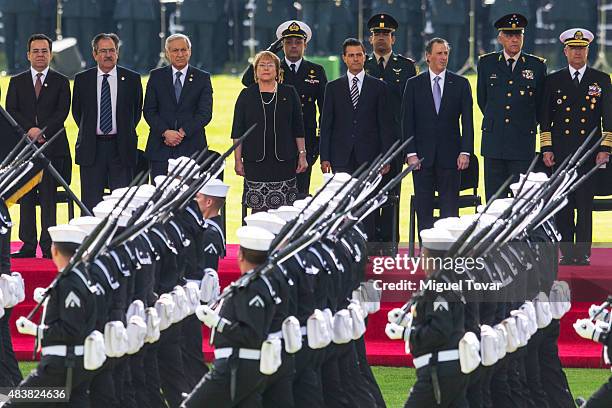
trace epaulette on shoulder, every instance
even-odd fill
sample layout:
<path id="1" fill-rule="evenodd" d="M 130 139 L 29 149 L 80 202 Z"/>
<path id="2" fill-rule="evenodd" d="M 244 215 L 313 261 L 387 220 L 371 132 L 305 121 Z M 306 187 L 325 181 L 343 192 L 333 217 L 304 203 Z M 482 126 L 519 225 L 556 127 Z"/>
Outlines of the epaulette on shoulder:
<path id="1" fill-rule="evenodd" d="M 525 56 L 529 58 L 532 58 L 542 63 L 546 63 L 546 58 L 541 57 L 536 55 L 525 53 L 524 54 Z"/>
<path id="2" fill-rule="evenodd" d="M 408 61 L 414 64 L 417 62 L 413 59 L 409 57 L 404 56 L 400 54 L 398 54 L 395 56 L 399 59 Z"/>
<path id="3" fill-rule="evenodd" d="M 479 59 L 487 58 L 491 56 L 495 55 L 499 52 L 493 51 L 495 52 L 491 52 L 483 54 L 479 56 Z"/>

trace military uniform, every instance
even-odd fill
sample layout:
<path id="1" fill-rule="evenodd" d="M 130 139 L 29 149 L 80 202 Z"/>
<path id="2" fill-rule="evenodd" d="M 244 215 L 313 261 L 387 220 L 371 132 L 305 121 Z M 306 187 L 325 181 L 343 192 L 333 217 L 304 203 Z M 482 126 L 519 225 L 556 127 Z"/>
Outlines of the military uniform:
<path id="1" fill-rule="evenodd" d="M 316 21 L 314 25 L 314 30 L 318 33 L 315 42 L 315 48 L 318 55 L 340 55 L 342 51 L 342 42 L 354 32 L 356 25 L 354 21 L 351 6 L 354 0 L 320 0 L 316 2 Z M 310 20 L 305 18 L 306 22 L 310 24 Z"/>
<path id="2" fill-rule="evenodd" d="M 556 0 L 551 3 L 550 11 L 547 14 L 548 19 L 554 26 L 557 31 L 564 30 L 577 26 L 595 32 L 598 28 L 597 24 L 599 12 L 598 7 L 592 2 L 588 0 Z M 566 59 L 563 51 L 563 47 L 558 47 L 553 63 L 555 67 L 562 68 L 566 63 Z M 589 59 L 592 64 L 597 53 L 592 51 Z"/>
<path id="3" fill-rule="evenodd" d="M 288 0 L 255 0 L 255 6 L 256 6 L 254 19 L 255 27 L 255 38 L 258 42 L 260 48 L 272 43 L 276 39 L 275 32 L 278 21 L 285 21 L 290 19 L 289 11 L 291 7 L 292 2 Z"/>
<path id="4" fill-rule="evenodd" d="M 156 2 L 153 0 L 117 0 L 114 12 L 114 18 L 116 22 L 118 35 L 122 39 L 120 51 L 120 57 L 123 65 L 135 71 L 143 73 L 148 71 L 155 62 L 153 59 L 157 56 L 156 48 L 150 46 L 155 41 L 157 28 L 155 10 L 154 6 Z"/>
<path id="5" fill-rule="evenodd" d="M 485 160 L 484 166 L 485 178 L 485 193 L 488 200 L 511 174 L 517 179 L 519 173 L 525 173 L 535 153 L 535 143 L 538 120 L 538 112 L 542 101 L 544 81 L 546 70 L 545 60 L 536 56 L 521 52 L 513 63 L 514 67 L 511 71 L 503 51 L 483 55 L 478 59 L 477 102 L 483 115 L 482 130 L 481 153 Z M 504 23 L 499 27 L 514 26 L 513 31 L 521 30 L 521 26 L 526 25 L 526 19 L 520 15 L 522 19 L 517 25 L 515 14 L 498 20 Z"/>
<path id="6" fill-rule="evenodd" d="M 77 46 L 88 68 L 93 66 L 95 62 L 92 56 L 92 51 L 91 42 L 93 38 L 99 31 L 99 26 L 98 24 L 101 13 L 101 5 L 99 0 L 63 0 L 63 25 L 64 23 L 63 33 L 64 37 L 73 37 L 77 39 Z"/>
<path id="7" fill-rule="evenodd" d="M 469 1 L 463 0 L 428 0 L 427 4 L 431 17 L 431 21 L 435 35 L 448 41 L 452 49 L 453 57 L 449 61 L 448 69 L 455 72 L 460 69 L 468 54 L 468 40 L 467 19 L 469 8 Z"/>
<path id="8" fill-rule="evenodd" d="M 406 82 L 410 78 L 416 76 L 417 70 L 414 60 L 392 52 L 387 56 L 379 56 L 372 52 L 367 58 L 364 65 L 366 73 L 383 81 L 387 84 L 388 93 L 390 100 L 388 105 L 392 111 L 394 124 L 395 139 L 401 138 L 401 114 L 402 98 Z M 391 193 L 399 198 L 395 206 L 387 206 L 376 212 L 376 235 L 375 242 L 391 242 L 394 228 L 396 238 L 399 239 L 399 199 L 402 185 L 398 185 Z M 372 33 L 379 30 L 396 32 L 398 25 L 394 18 L 386 14 L 377 14 L 368 20 L 368 26 Z M 403 157 L 398 157 L 391 165 L 391 169 L 383 178 L 383 185 L 399 173 L 403 166 Z M 393 225 L 393 218 L 395 214 L 395 225 Z M 384 62 L 380 61 L 381 57 Z"/>
<path id="9" fill-rule="evenodd" d="M 528 21 L 535 21 L 537 2 L 528 0 L 497 0 L 492 4 L 490 5 L 489 20 L 489 25 L 493 26 L 494 22 L 503 16 L 513 13 L 519 13 L 527 17 Z M 530 26 L 525 27 L 524 48 L 530 52 L 534 51 L 535 40 L 536 36 L 535 27 L 530 25 Z M 486 30 L 489 35 L 488 38 L 491 38 L 491 29 L 486 26 Z M 493 39 L 497 36 L 497 30 L 494 30 Z"/>
<path id="10" fill-rule="evenodd" d="M 604 139 L 598 151 L 610 153 L 612 146 L 612 92 L 609 74 L 584 66 L 581 73 L 570 66 L 549 75 L 546 80 L 542 113 L 540 142 L 542 152 L 553 152 L 556 164 L 560 164 L 566 157 L 572 155 L 595 127 L 597 132 L 592 140 L 593 145 L 603 133 Z M 595 179 L 589 179 L 570 195 L 568 205 L 558 212 L 556 219 L 562 238 L 561 250 L 566 262 L 587 262 L 590 255 L 592 236 L 592 206 L 595 189 Z M 584 162 L 578 174 L 585 174 L 595 163 L 595 154 Z M 571 32 L 586 44 L 587 34 L 578 29 Z M 575 71 L 580 79 L 577 85 L 572 77 Z M 574 210 L 577 210 L 577 218 L 574 224 Z"/>
<path id="11" fill-rule="evenodd" d="M 26 54 L 28 47 L 28 39 L 35 31 L 36 16 L 38 9 L 38 0 L 7 0 L 2 3 L 1 10 L 4 27 L 5 49 L 9 73 L 15 73 L 20 72 L 28 68 L 30 64 L 26 58 Z"/>
<path id="12" fill-rule="evenodd" d="M 372 3 L 372 11 L 375 13 L 385 13 L 394 16 L 400 26 L 402 27 L 401 32 L 396 34 L 396 39 L 394 47 L 401 54 L 411 55 L 414 59 L 421 55 L 423 50 L 423 40 L 422 36 L 423 26 L 423 13 L 421 7 L 421 1 L 382 0 L 374 0 Z"/>
<path id="13" fill-rule="evenodd" d="M 215 32 L 215 23 L 221 18 L 225 2 L 221 0 L 185 0 L 181 7 L 181 22 L 184 26 L 184 33 L 189 36 L 193 44 L 190 63 L 199 68 L 214 72 L 222 69 L 222 62 L 215 52 L 214 43 L 220 40 Z"/>

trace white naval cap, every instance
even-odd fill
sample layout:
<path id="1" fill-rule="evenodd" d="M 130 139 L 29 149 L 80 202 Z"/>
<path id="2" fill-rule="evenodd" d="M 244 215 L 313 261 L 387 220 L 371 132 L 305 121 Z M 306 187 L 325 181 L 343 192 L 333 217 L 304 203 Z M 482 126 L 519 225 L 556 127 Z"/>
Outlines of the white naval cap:
<path id="1" fill-rule="evenodd" d="M 172 158 L 168 159 L 168 169 L 167 174 L 174 173 L 175 169 L 180 168 L 178 175 L 180 177 L 184 177 L 190 172 L 197 167 L 197 163 L 192 159 L 188 157 L 182 156 L 175 159 Z"/>
<path id="2" fill-rule="evenodd" d="M 445 251 L 449 249 L 456 240 L 451 233 L 447 229 L 436 227 L 432 228 L 423 230 L 420 234 L 422 246 L 429 249 L 439 251 Z"/>
<path id="3" fill-rule="evenodd" d="M 249 215 L 244 219 L 248 226 L 253 226 L 262 228 L 274 234 L 278 234 L 286 223 L 283 219 L 276 215 L 266 212 L 258 212 Z"/>
<path id="4" fill-rule="evenodd" d="M 298 216 L 301 211 L 302 210 L 293 206 L 282 206 L 274 210 L 269 210 L 268 212 L 273 214 L 284 220 L 286 222 L 288 222 Z"/>
<path id="5" fill-rule="evenodd" d="M 244 226 L 239 228 L 236 232 L 240 246 L 243 248 L 260 251 L 268 251 L 272 242 L 274 239 L 274 234 L 262 228 L 254 226 Z"/>
<path id="6" fill-rule="evenodd" d="M 226 197 L 230 186 L 226 184 L 222 181 L 216 178 L 213 178 L 206 183 L 199 191 L 199 193 L 204 195 L 217 197 L 224 198 Z"/>
<path id="7" fill-rule="evenodd" d="M 83 216 L 77 217 L 69 221 L 69 225 L 75 226 L 83 230 L 88 234 L 91 234 L 93 231 L 102 220 L 103 219 L 93 216 Z"/>
<path id="8" fill-rule="evenodd" d="M 568 46 L 581 47 L 585 47 L 589 45 L 593 40 L 594 36 L 592 32 L 586 29 L 582 28 L 573 28 L 566 30 L 560 34 L 559 39 L 562 43 Z"/>
<path id="9" fill-rule="evenodd" d="M 296 37 L 303 38 L 306 44 L 312 37 L 312 31 L 310 27 L 305 23 L 301 21 L 297 20 L 290 20 L 282 23 L 277 27 L 276 33 L 277 39 L 285 38 L 290 37 Z"/>
<path id="10" fill-rule="evenodd" d="M 67 224 L 60 224 L 62 225 L 53 226 L 48 228 L 48 232 L 53 242 L 62 243 L 68 243 L 81 244 L 84 240 L 87 235 L 86 231 L 76 226 Z"/>

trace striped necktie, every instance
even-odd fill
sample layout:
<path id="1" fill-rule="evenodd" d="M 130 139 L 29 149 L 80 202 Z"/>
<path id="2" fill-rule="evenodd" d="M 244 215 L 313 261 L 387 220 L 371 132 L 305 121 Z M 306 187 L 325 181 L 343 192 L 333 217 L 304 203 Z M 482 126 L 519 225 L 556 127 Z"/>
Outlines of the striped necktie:
<path id="1" fill-rule="evenodd" d="M 108 80 L 109 74 L 104 74 L 103 77 L 101 89 L 100 106 L 100 129 L 105 136 L 110 133 L 112 129 L 112 109 L 110 87 Z"/>
<path id="2" fill-rule="evenodd" d="M 355 76 L 352 80 L 352 84 L 350 93 L 351 97 L 352 104 L 355 110 L 357 106 L 359 98 L 359 94 L 358 83 L 359 79 Z"/>

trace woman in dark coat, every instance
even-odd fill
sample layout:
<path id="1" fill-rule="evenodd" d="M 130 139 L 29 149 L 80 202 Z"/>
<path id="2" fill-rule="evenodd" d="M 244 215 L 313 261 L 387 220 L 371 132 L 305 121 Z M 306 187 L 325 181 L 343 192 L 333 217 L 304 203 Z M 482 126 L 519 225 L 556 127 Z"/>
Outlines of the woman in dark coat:
<path id="1" fill-rule="evenodd" d="M 277 208 L 284 205 L 291 205 L 297 196 L 296 174 L 305 171 L 307 167 L 303 123 L 300 100 L 294 87 L 279 82 L 280 60 L 276 55 L 268 51 L 263 51 L 256 55 L 254 63 L 256 83 L 242 90 L 236 102 L 233 121 L 232 139 L 240 138 L 246 130 L 256 123 L 257 127 L 235 151 L 235 172 L 245 178 L 242 202 L 254 212 Z"/>

